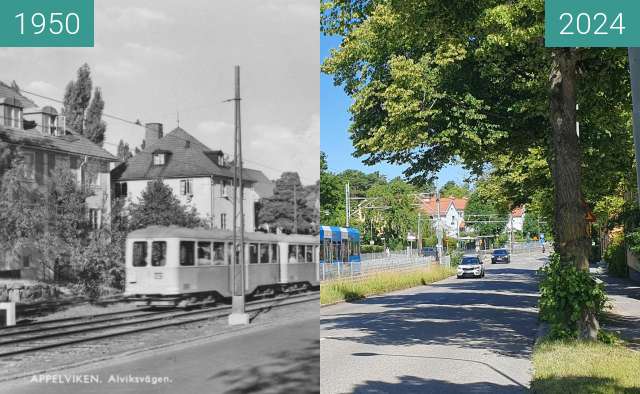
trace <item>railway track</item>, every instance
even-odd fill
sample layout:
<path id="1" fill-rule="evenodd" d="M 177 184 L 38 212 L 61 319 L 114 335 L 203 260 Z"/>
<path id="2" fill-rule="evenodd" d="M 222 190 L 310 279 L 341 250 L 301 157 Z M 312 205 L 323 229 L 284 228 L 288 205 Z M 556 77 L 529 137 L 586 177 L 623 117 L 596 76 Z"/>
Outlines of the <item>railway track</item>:
<path id="1" fill-rule="evenodd" d="M 0 358 L 93 341 L 174 326 L 215 319 L 227 316 L 232 308 L 228 305 L 219 306 L 187 311 L 176 310 L 162 311 L 147 311 L 133 310 L 96 315 L 78 323 L 68 323 L 83 317 L 45 321 L 28 325 L 4 328 L 0 330 Z M 246 312 L 255 312 L 318 299 L 318 292 L 278 297 L 272 299 L 248 302 L 246 308 Z"/>

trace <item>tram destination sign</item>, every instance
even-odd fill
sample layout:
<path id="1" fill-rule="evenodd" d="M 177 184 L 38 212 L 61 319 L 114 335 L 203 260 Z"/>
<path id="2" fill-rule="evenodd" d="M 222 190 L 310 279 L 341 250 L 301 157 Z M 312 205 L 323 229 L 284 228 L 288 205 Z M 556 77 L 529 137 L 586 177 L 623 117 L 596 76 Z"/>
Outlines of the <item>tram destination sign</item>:
<path id="1" fill-rule="evenodd" d="M 640 1 L 630 0 L 545 0 L 545 47 L 640 47 Z"/>

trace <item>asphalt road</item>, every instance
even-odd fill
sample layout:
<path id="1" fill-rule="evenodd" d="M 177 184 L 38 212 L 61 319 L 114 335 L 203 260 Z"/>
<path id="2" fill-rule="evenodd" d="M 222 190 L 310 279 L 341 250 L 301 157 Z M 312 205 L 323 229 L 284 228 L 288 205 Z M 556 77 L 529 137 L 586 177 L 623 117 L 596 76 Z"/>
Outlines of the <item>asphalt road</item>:
<path id="1" fill-rule="evenodd" d="M 359 302 L 339 304 L 321 309 L 321 393 L 523 393 L 528 388 L 531 376 L 530 358 L 537 327 L 537 292 L 536 270 L 543 262 L 544 254 L 525 257 L 513 257 L 513 263 L 496 265 L 486 264 L 486 277 L 482 279 L 462 279 L 450 278 L 433 285 L 420 287 L 371 298 Z"/>
<path id="2" fill-rule="evenodd" d="M 72 379 L 76 376 L 86 379 L 98 378 L 101 382 L 75 383 L 36 383 L 33 376 L 20 382 L 0 383 L 0 391 L 14 394 L 31 393 L 58 393 L 62 394 L 79 393 L 174 393 L 182 394 L 199 393 L 319 393 L 319 325 L 317 307 L 311 305 L 309 312 L 288 323 L 253 329 L 195 345 L 189 345 L 170 351 L 162 351 L 130 360 L 114 361 L 100 367 L 50 373 L 58 379 Z M 145 377 L 164 379 L 159 381 L 117 383 L 109 379 Z"/>

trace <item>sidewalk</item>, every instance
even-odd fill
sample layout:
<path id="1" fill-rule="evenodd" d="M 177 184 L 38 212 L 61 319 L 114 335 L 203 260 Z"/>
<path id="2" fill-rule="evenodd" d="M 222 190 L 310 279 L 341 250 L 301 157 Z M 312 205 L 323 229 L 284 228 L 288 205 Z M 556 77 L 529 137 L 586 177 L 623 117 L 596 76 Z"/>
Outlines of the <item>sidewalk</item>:
<path id="1" fill-rule="evenodd" d="M 613 309 L 607 313 L 607 317 L 601 321 L 602 328 L 616 332 L 624 339 L 629 342 L 632 348 L 640 351 L 640 283 L 634 282 L 628 279 L 609 276 L 606 272 L 606 266 L 600 264 L 596 267 L 592 267 L 590 270 L 596 277 L 605 283 L 605 289 L 612 305 Z"/>

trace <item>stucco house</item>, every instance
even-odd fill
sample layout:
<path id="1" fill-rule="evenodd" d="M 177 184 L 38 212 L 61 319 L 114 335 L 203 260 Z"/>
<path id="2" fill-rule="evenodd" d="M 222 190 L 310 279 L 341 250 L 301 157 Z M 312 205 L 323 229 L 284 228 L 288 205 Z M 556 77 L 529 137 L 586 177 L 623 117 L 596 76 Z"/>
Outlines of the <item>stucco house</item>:
<path id="1" fill-rule="evenodd" d="M 520 206 L 513 209 L 511 213 L 513 225 L 513 231 L 523 231 L 524 225 L 524 220 L 526 212 L 524 206 Z M 507 222 L 505 231 L 509 232 L 511 229 L 511 222 Z"/>
<path id="2" fill-rule="evenodd" d="M 438 219 L 447 236 L 453 237 L 457 237 L 461 231 L 465 229 L 464 212 L 469 198 L 459 198 L 452 196 L 447 197 L 440 197 L 439 204 L 439 210 L 437 201 L 435 197 L 427 197 L 422 200 L 422 211 L 430 217 L 435 229 Z"/>
<path id="3" fill-rule="evenodd" d="M 145 126 L 145 149 L 117 167 L 111 173 L 114 196 L 126 199 L 127 203 L 136 202 L 151 180 L 160 179 L 171 188 L 180 202 L 195 208 L 201 217 L 208 221 L 213 228 L 232 229 L 233 213 L 233 182 L 234 170 L 231 162 L 225 159 L 225 154 L 219 150 L 212 150 L 179 126 L 164 136 L 162 123 L 150 123 Z M 257 192 L 272 193 L 273 187 L 263 173 L 257 170 L 245 169 L 243 173 L 245 229 L 253 232 L 256 228 L 256 213 L 257 203 L 262 196 Z"/>
<path id="4" fill-rule="evenodd" d="M 78 182 L 91 190 L 92 194 L 86 201 L 89 219 L 95 229 L 108 224 L 110 211 L 110 164 L 119 160 L 107 151 L 81 135 L 65 127 L 64 118 L 60 116 L 55 108 L 49 106 L 39 107 L 31 100 L 0 81 L 0 142 L 17 148 L 17 152 L 22 158 L 25 166 L 24 183 L 34 188 L 43 188 L 54 169 L 59 168 L 68 169 L 76 175 Z M 43 266 L 35 263 L 37 258 L 26 248 L 19 256 L 10 256 L 6 254 L 0 254 L 0 275 L 27 278 L 40 277 Z"/>

